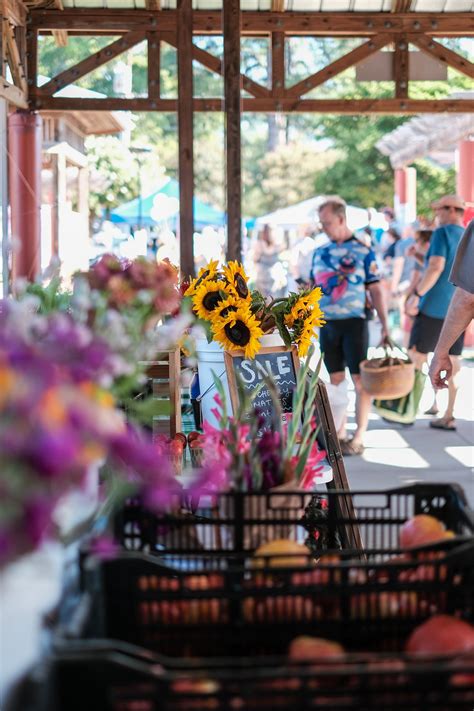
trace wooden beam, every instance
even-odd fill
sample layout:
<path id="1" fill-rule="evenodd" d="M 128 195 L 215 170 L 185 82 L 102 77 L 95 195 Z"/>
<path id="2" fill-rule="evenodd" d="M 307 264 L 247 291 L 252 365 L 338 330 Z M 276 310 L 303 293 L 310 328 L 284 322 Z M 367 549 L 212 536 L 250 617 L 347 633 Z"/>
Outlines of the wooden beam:
<path id="1" fill-rule="evenodd" d="M 211 71 L 222 76 L 224 75 L 224 69 L 223 64 L 219 58 L 193 44 L 192 49 L 192 58 L 204 66 Z M 269 89 L 251 79 L 245 75 L 241 73 L 241 79 L 245 90 L 253 96 L 265 98 L 271 96 Z M 162 39 L 172 46 L 177 47 L 177 41 L 174 33 L 162 33 Z"/>
<path id="2" fill-rule="evenodd" d="M 395 96 L 398 98 L 408 98 L 409 74 L 409 58 L 408 41 L 402 38 L 395 41 L 395 50 L 393 54 L 393 75 L 395 83 Z"/>
<path id="3" fill-rule="evenodd" d="M 26 35 L 27 49 L 26 57 L 27 65 L 27 74 L 28 94 L 30 101 L 35 99 L 37 91 L 37 78 L 38 56 L 38 31 L 34 28 L 28 30 Z"/>
<path id="4" fill-rule="evenodd" d="M 283 95 L 285 91 L 285 34 L 281 32 L 272 32 L 271 39 L 272 44 L 271 48 L 272 66 L 271 72 L 272 80 L 272 92 L 273 96 Z"/>
<path id="5" fill-rule="evenodd" d="M 28 88 L 25 73 L 25 69 L 22 62 L 14 31 L 14 27 L 8 21 L 4 23 L 4 30 L 6 38 L 7 53 L 9 57 L 9 64 L 14 83 L 21 90 L 23 94 L 27 94 Z M 2 37 L 4 36 L 2 32 Z"/>
<path id="6" fill-rule="evenodd" d="M 21 109 L 28 109 L 28 100 L 26 94 L 21 91 L 18 87 L 11 84 L 2 76 L 0 76 L 0 98 L 5 99 L 10 104 Z"/>
<path id="7" fill-rule="evenodd" d="M 354 114 L 368 114 L 372 113 L 409 115 L 420 113 L 474 113 L 474 99 L 438 99 L 434 100 L 402 99 L 393 98 L 387 99 L 313 99 L 284 98 L 243 98 L 241 103 L 243 112 L 260 112 L 264 113 L 279 112 Z M 31 108 L 58 111 L 150 111 L 177 112 L 179 102 L 175 99 L 161 99 L 157 101 L 146 98 L 135 98 L 129 99 L 117 98 L 94 99 L 59 97 L 32 97 Z M 222 112 L 222 98 L 210 98 L 206 99 L 194 98 L 193 103 L 193 111 Z"/>
<path id="8" fill-rule="evenodd" d="M 161 56 L 161 39 L 159 33 L 155 32 L 149 32 L 147 35 L 147 42 L 148 60 L 147 64 L 148 78 L 148 95 L 150 98 L 157 99 L 160 97 L 160 78 Z"/>
<path id="9" fill-rule="evenodd" d="M 390 42 L 392 38 L 387 35 L 380 35 L 371 39 L 312 75 L 299 82 L 289 89 L 287 93 L 293 97 L 297 97 L 301 96 L 327 81 L 350 67 L 355 65 L 382 48 Z"/>
<path id="10" fill-rule="evenodd" d="M 412 34 L 408 36 L 408 40 L 422 51 L 464 74 L 474 79 L 474 64 L 466 58 L 447 48 L 441 44 L 428 37 L 421 35 L 414 35 Z"/>
<path id="11" fill-rule="evenodd" d="M 126 34 L 114 42 L 61 73 L 42 86 L 37 93 L 41 95 L 52 95 L 64 87 L 76 81 L 101 66 L 107 63 L 120 54 L 141 42 L 145 39 L 145 33 L 137 31 Z"/>
<path id="12" fill-rule="evenodd" d="M 284 12 L 285 8 L 285 0 L 272 0 L 272 6 L 271 8 L 272 12 Z"/>
<path id="13" fill-rule="evenodd" d="M 146 0 L 146 10 L 153 11 L 160 11 L 161 9 L 161 0 Z"/>
<path id="14" fill-rule="evenodd" d="M 21 0 L 3 0 L 3 16 L 8 18 L 14 26 L 25 26 L 27 19 L 27 10 L 25 6 Z"/>
<path id="15" fill-rule="evenodd" d="M 226 146 L 227 230 L 227 260 L 240 260 L 242 256 L 241 200 L 242 186 L 241 163 L 241 103 L 240 44 L 240 0 L 226 0 L 223 6 L 224 64 Z"/>
<path id="16" fill-rule="evenodd" d="M 391 11 L 393 13 L 406 13 L 410 12 L 411 8 L 412 0 L 392 0 L 392 4 Z"/>
<path id="17" fill-rule="evenodd" d="M 382 33 L 423 33 L 434 36 L 468 36 L 474 34 L 474 13 L 414 13 L 396 14 L 361 12 L 311 12 L 254 12 L 244 11 L 241 20 L 241 34 L 267 34 L 274 31 L 315 36 L 370 36 Z M 62 12 L 47 10 L 37 10 L 30 13 L 31 25 L 40 29 L 89 30 L 96 34 L 100 29 L 121 32 L 146 29 L 164 31 L 176 31 L 176 11 L 170 10 L 155 14 L 145 10 L 67 9 Z M 193 32 L 197 34 L 222 33 L 222 12 L 193 11 Z"/>
<path id="18" fill-rule="evenodd" d="M 68 35 L 67 30 L 53 30 L 53 36 L 58 47 L 63 47 L 67 46 L 68 42 Z M 64 9 L 62 0 L 54 0 L 54 5 L 57 10 L 63 11 Z"/>
<path id="19" fill-rule="evenodd" d="M 193 79 L 192 56 L 192 25 L 193 17 L 192 0 L 178 0 L 177 8 L 178 16 L 177 38 L 178 42 L 178 93 L 179 161 L 180 229 L 179 235 L 180 249 L 180 265 L 182 273 L 185 277 L 194 276 L 195 272 L 193 243 L 194 223 L 193 199 L 194 195 L 193 108 Z"/>
<path id="20" fill-rule="evenodd" d="M 1 53 L 0 72 L 0 76 L 5 77 L 8 63 L 7 29 L 9 22 L 7 16 L 0 16 L 1 24 Z"/>

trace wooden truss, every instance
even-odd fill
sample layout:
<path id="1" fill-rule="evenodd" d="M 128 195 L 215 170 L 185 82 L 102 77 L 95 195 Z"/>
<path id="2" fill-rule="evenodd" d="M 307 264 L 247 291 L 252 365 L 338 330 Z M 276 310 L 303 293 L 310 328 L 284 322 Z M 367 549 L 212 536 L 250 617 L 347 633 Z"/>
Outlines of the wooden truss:
<path id="1" fill-rule="evenodd" d="M 241 14 L 240 35 L 268 36 L 271 49 L 271 86 L 265 86 L 240 73 L 240 86 L 249 96 L 241 99 L 242 111 L 272 112 L 389 113 L 413 114 L 428 112 L 461 112 L 474 110 L 474 99 L 419 100 L 409 99 L 409 43 L 470 78 L 474 78 L 474 64 L 434 39 L 441 36 L 466 36 L 474 33 L 474 17 L 470 14 L 455 13 L 439 15 L 415 13 L 333 13 L 297 13 L 281 12 L 282 3 L 274 0 L 272 12 L 245 12 Z M 36 10 L 32 12 L 28 36 L 31 76 L 36 73 L 37 38 L 39 33 L 63 31 L 79 34 L 120 33 L 119 39 L 55 77 L 39 89 L 34 80 L 30 85 L 30 104 L 33 109 L 62 110 L 73 109 L 151 111 L 177 111 L 178 99 L 162 99 L 160 93 L 160 44 L 165 41 L 179 50 L 180 7 L 177 11 L 159 11 L 160 3 L 156 0 L 148 0 L 149 11 L 131 11 L 83 10 L 67 11 Z M 144 40 L 148 46 L 148 96 L 136 98 L 75 99 L 54 97 L 55 93 Z M 321 99 L 305 98 L 309 92 L 388 45 L 394 46 L 394 96 L 390 98 L 366 100 L 354 99 Z M 365 40 L 362 44 L 322 69 L 288 88 L 285 81 L 285 39 L 295 35 L 318 36 L 359 36 Z M 222 33 L 222 13 L 195 11 L 191 13 L 192 32 L 196 35 Z M 191 58 L 216 74 L 224 75 L 224 68 L 222 60 L 194 45 L 192 41 L 188 45 Z M 194 96 L 190 105 L 194 111 L 223 111 L 222 98 L 204 98 Z"/>
<path id="2" fill-rule="evenodd" d="M 28 109 L 28 88 L 26 76 L 26 47 L 25 26 L 26 13 L 9 0 L 0 0 L 1 18 L 1 38 L 0 43 L 1 51 L 0 96 L 16 107 Z"/>

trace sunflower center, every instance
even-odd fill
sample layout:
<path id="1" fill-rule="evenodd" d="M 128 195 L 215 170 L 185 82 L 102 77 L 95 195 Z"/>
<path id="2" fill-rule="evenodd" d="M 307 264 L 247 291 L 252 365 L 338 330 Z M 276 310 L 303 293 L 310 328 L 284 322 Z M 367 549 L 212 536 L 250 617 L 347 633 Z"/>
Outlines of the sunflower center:
<path id="1" fill-rule="evenodd" d="M 220 316 L 223 318 L 227 318 L 228 315 L 233 312 L 237 311 L 237 308 L 234 306 L 228 306 L 220 311 Z"/>
<path id="2" fill-rule="evenodd" d="M 204 308 L 208 311 L 214 311 L 218 305 L 222 300 L 222 298 L 219 291 L 213 291 L 207 293 L 204 297 L 202 301 Z"/>
<path id="3" fill-rule="evenodd" d="M 241 298 L 246 298 L 249 292 L 247 284 L 242 275 L 236 274 L 234 279 L 234 283 L 236 290 L 238 294 Z"/>
<path id="4" fill-rule="evenodd" d="M 251 334 L 249 328 L 241 321 L 236 321 L 233 325 L 227 324 L 224 328 L 227 337 L 230 341 L 236 345 L 241 346 L 245 346 L 249 343 Z"/>

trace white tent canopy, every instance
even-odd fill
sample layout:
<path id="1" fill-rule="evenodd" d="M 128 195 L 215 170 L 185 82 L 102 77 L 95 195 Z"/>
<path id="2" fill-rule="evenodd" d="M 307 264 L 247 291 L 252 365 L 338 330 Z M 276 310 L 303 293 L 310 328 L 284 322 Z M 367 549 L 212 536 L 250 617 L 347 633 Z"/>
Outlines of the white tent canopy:
<path id="1" fill-rule="evenodd" d="M 257 218 L 256 223 L 257 228 L 267 224 L 285 229 L 291 229 L 306 225 L 316 224 L 318 221 L 318 207 L 326 198 L 326 196 L 316 196 L 314 197 L 285 208 L 280 209 Z M 368 210 L 349 205 L 346 208 L 347 221 L 348 225 L 351 230 L 358 230 L 364 228 L 369 222 L 369 217 Z M 371 225 L 375 221 L 371 218 Z"/>
<path id="2" fill-rule="evenodd" d="M 427 114 L 416 117 L 404 123 L 396 129 L 382 137 L 376 145 L 379 151 L 385 155 L 389 156 L 391 164 L 394 169 L 403 167 L 420 158 L 427 157 L 444 167 L 450 167 L 454 162 L 454 156 L 457 143 L 470 135 L 474 134 L 474 114 Z M 468 91 L 453 94 L 450 98 L 474 98 L 474 92 Z"/>

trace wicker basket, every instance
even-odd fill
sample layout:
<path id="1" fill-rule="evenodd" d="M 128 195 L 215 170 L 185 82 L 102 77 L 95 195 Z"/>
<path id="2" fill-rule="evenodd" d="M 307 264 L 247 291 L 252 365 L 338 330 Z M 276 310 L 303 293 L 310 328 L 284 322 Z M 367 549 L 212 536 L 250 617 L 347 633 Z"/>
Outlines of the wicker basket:
<path id="1" fill-rule="evenodd" d="M 386 349 L 384 357 L 365 360 L 360 364 L 361 383 L 365 391 L 375 398 L 378 399 L 390 400 L 404 397 L 410 393 L 413 388 L 415 379 L 415 370 L 414 363 L 406 356 L 402 353 L 402 357 L 393 356 L 393 349 Z"/>

